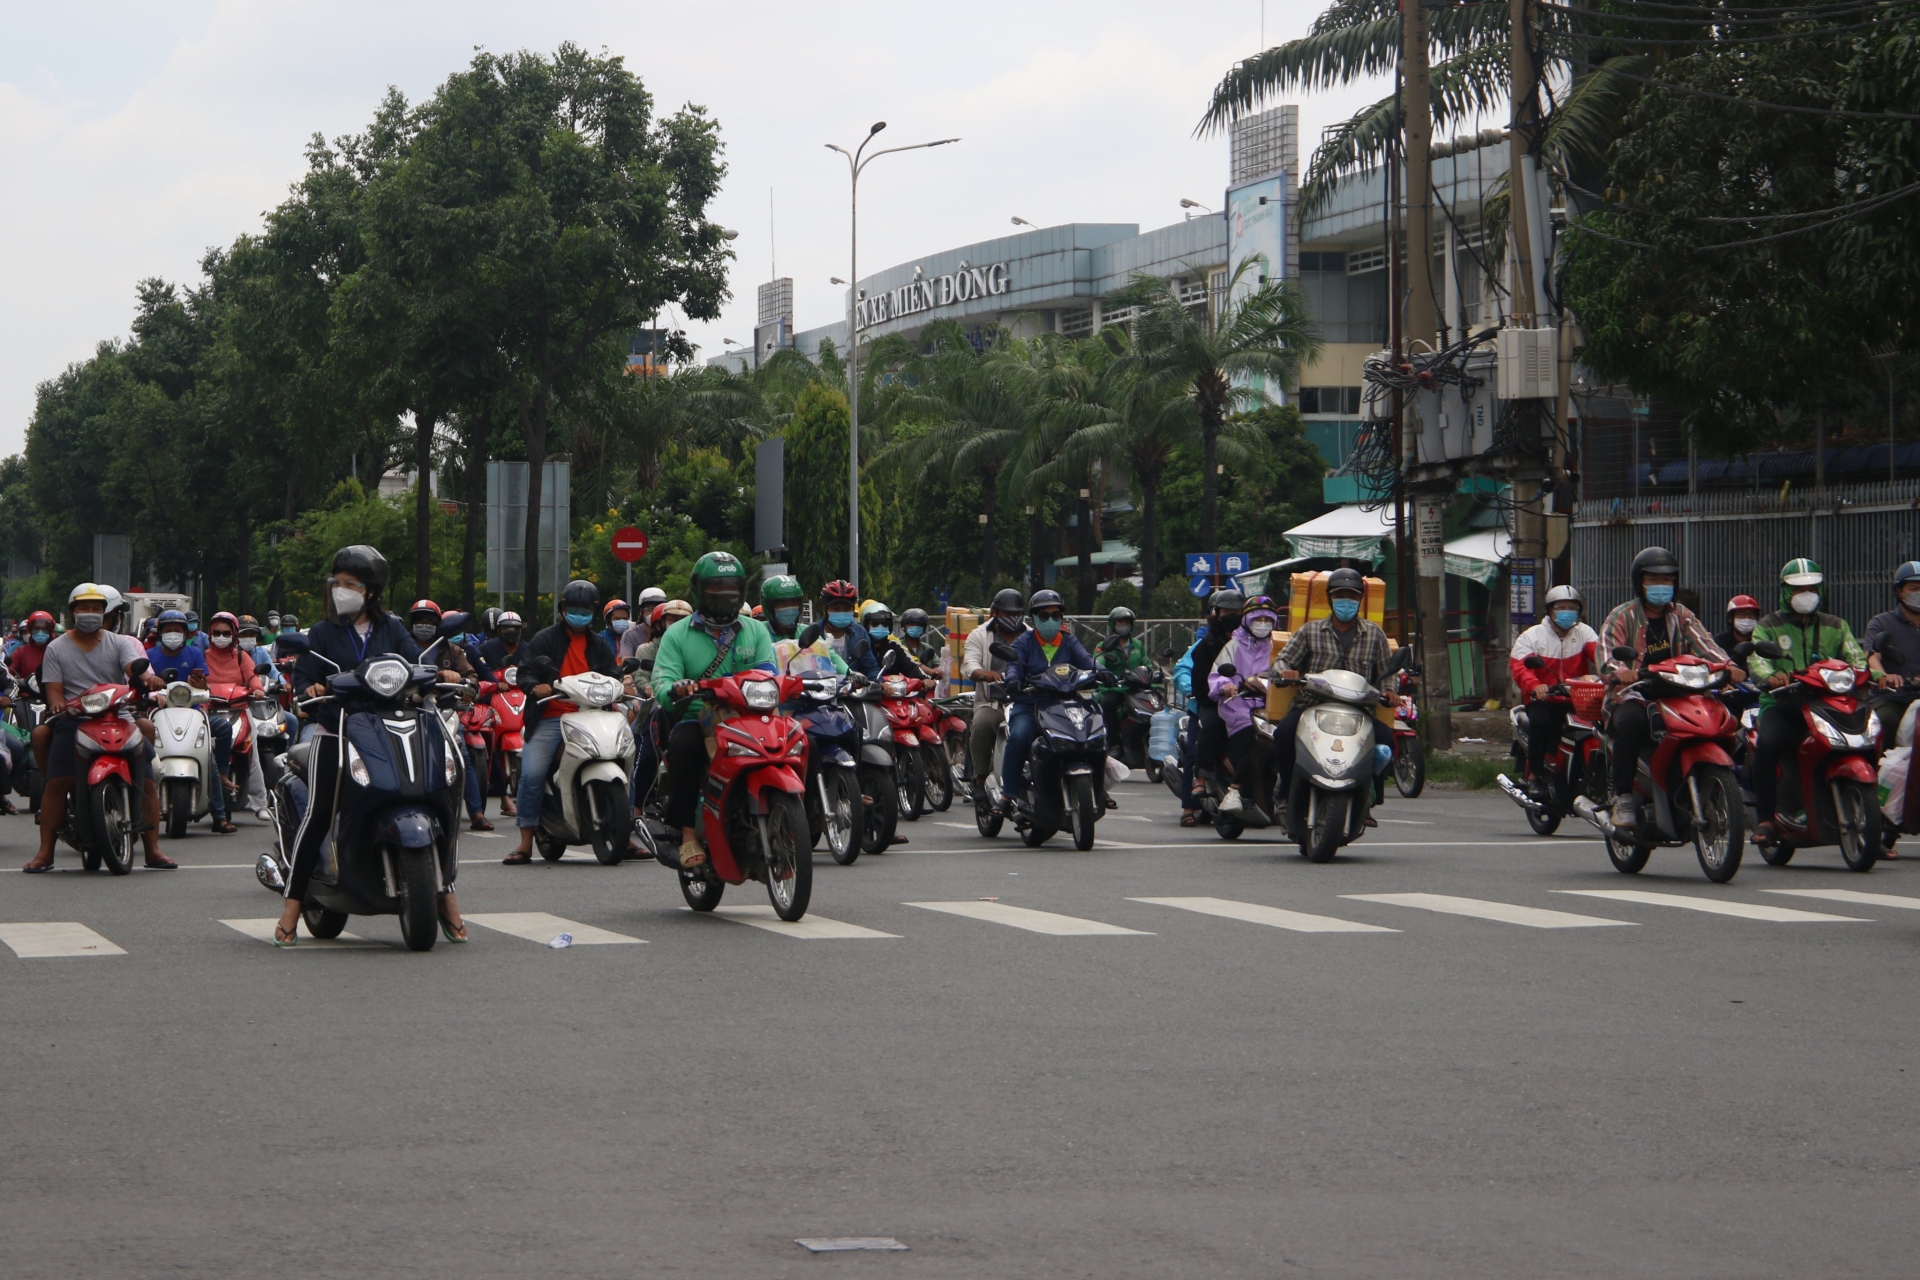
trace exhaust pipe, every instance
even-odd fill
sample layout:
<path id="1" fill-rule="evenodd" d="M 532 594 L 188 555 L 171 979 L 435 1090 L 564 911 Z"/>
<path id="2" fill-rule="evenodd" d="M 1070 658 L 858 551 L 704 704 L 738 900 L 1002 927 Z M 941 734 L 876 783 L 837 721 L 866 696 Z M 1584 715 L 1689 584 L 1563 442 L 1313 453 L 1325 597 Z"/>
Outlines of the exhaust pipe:
<path id="1" fill-rule="evenodd" d="M 1497 786 L 1519 805 L 1530 812 L 1543 812 L 1546 806 L 1532 797 L 1517 783 L 1503 773 L 1496 775 Z"/>
<path id="2" fill-rule="evenodd" d="M 1591 823 L 1604 834 L 1611 837 L 1618 834 L 1609 814 L 1594 803 L 1589 797 L 1583 795 L 1575 798 L 1573 802 L 1573 809 L 1575 813 Z"/>

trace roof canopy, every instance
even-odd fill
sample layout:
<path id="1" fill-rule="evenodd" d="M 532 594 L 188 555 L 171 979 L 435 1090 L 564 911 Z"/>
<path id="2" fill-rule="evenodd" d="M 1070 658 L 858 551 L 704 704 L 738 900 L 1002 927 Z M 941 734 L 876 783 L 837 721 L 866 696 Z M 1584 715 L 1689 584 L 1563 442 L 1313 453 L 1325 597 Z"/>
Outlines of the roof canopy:
<path id="1" fill-rule="evenodd" d="M 1296 557 L 1335 557 L 1367 561 L 1375 565 L 1383 558 L 1386 544 L 1391 540 L 1394 530 L 1393 511 L 1388 506 L 1370 512 L 1357 504 L 1339 507 L 1285 532 L 1284 536 Z"/>

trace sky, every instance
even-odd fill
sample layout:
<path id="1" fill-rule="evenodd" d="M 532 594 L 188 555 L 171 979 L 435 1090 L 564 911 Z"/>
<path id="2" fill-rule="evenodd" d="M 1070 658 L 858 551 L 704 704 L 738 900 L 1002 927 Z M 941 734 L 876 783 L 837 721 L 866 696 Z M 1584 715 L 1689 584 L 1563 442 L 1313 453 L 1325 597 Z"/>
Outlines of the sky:
<path id="1" fill-rule="evenodd" d="M 848 185 L 845 161 L 824 144 L 854 145 L 880 119 L 892 145 L 959 136 L 960 144 L 883 158 L 866 171 L 861 187 L 861 274 L 1010 231 L 1013 215 L 1043 227 L 1073 221 L 1134 222 L 1146 229 L 1180 220 L 1182 196 L 1218 209 L 1227 179 L 1226 137 L 1193 135 L 1211 88 L 1237 60 L 1268 44 L 1304 34 L 1321 4 L 1273 0 L 1103 0 L 1102 4 L 983 0 L 964 6 L 847 3 L 767 4 L 329 2 L 274 4 L 180 0 L 140 4 L 0 0 L 0 413 L 0 456 L 22 449 L 37 385 L 129 329 L 138 281 L 154 276 L 191 284 L 206 251 L 256 229 L 304 170 L 307 139 L 360 131 L 390 84 L 417 102 L 482 49 L 551 51 L 562 41 L 622 55 L 665 113 L 691 101 L 718 118 L 729 172 L 711 215 L 736 232 L 731 301 L 719 321 L 684 325 L 704 357 L 752 339 L 756 286 L 777 271 L 794 279 L 799 328 L 831 322 L 845 305 L 830 277 L 848 275 Z M 1300 97 L 1302 145 L 1391 86 L 1373 83 Z"/>

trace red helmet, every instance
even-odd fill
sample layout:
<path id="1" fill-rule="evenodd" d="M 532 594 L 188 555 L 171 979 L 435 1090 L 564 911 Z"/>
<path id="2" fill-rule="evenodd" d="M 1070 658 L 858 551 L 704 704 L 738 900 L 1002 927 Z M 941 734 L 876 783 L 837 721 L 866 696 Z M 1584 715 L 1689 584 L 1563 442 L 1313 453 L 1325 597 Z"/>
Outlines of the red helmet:
<path id="1" fill-rule="evenodd" d="M 616 598 L 608 601 L 602 611 L 602 616 L 605 617 L 617 609 L 627 611 L 631 616 L 631 609 L 627 602 Z"/>
<path id="2" fill-rule="evenodd" d="M 430 599 L 423 598 L 414 602 L 409 608 L 408 615 L 410 620 L 424 614 L 439 619 L 442 615 L 442 610 L 435 602 Z"/>
<path id="3" fill-rule="evenodd" d="M 237 631 L 239 624 L 237 616 L 230 612 L 222 611 L 214 614 L 208 623 L 209 630 L 214 623 L 224 620 Z"/>
<path id="4" fill-rule="evenodd" d="M 26 617 L 25 622 L 30 631 L 35 624 L 46 626 L 50 628 L 54 625 L 55 620 L 51 614 L 43 610 L 36 610 Z"/>
<path id="5" fill-rule="evenodd" d="M 834 580 L 823 586 L 821 590 L 822 599 L 835 600 L 858 601 L 858 591 L 851 583 L 845 580 Z"/>
<path id="6" fill-rule="evenodd" d="M 1756 599 L 1750 596 L 1742 594 L 1731 598 L 1726 607 L 1726 613 L 1730 614 L 1739 610 L 1751 610 L 1759 612 L 1761 607 Z"/>

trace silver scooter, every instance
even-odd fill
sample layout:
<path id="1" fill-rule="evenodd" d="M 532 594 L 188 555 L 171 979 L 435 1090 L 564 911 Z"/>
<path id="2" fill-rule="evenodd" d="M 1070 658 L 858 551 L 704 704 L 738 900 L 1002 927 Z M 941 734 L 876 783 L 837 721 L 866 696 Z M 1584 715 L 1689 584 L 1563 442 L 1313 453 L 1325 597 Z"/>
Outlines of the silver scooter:
<path id="1" fill-rule="evenodd" d="M 554 693 L 529 708 L 559 699 L 575 703 L 579 709 L 559 717 L 563 748 L 547 781 L 535 843 L 543 859 L 559 861 L 570 844 L 589 844 L 600 863 L 614 866 L 636 851 L 630 787 L 638 747 L 622 704 L 627 698 L 621 680 L 593 672 L 552 678 Z M 636 669 L 638 664 L 629 659 L 622 671 Z"/>
<path id="2" fill-rule="evenodd" d="M 1303 676 L 1297 683 L 1324 699 L 1300 713 L 1295 740 L 1295 758 L 1286 801 L 1286 829 L 1308 860 L 1322 864 L 1363 833 L 1373 800 L 1375 781 L 1391 765 L 1391 746 L 1373 745 L 1375 709 L 1383 704 L 1381 694 L 1358 673 L 1334 669 Z"/>

